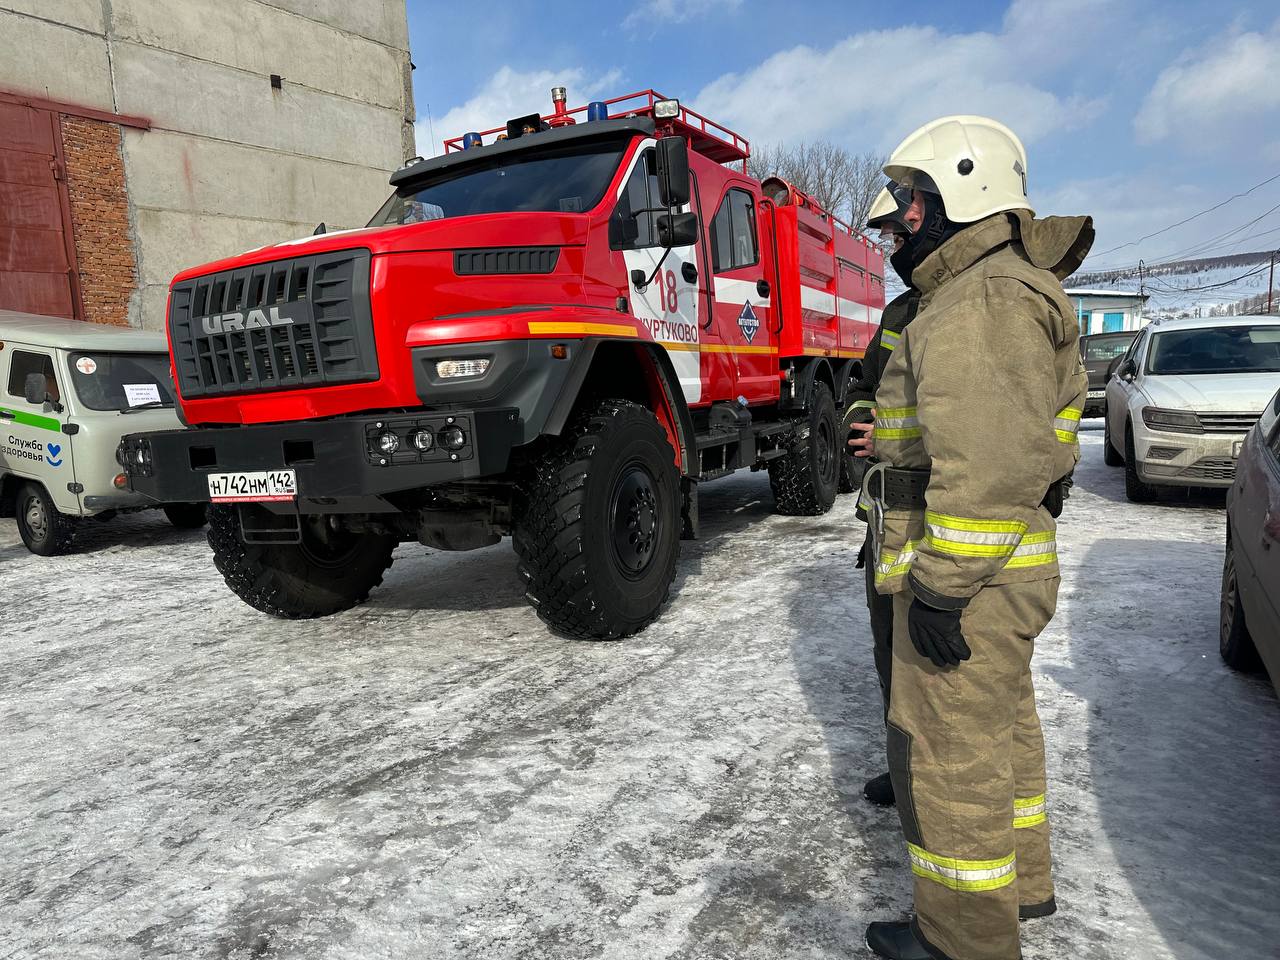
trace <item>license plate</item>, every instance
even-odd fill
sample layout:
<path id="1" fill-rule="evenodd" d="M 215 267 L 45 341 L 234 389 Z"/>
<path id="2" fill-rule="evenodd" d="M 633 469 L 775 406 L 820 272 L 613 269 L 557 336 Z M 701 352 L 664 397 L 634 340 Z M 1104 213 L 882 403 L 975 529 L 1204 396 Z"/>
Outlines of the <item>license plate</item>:
<path id="1" fill-rule="evenodd" d="M 1096 390 L 1089 390 L 1087 393 L 1087 399 L 1101 399 L 1105 397 L 1105 389 L 1098 389 Z"/>
<path id="2" fill-rule="evenodd" d="M 293 469 L 234 473 L 212 473 L 207 476 L 210 501 L 220 503 L 291 501 L 297 498 L 296 475 Z"/>
<path id="3" fill-rule="evenodd" d="M 1243 444 L 1244 440 L 1241 440 L 1233 442 L 1232 453 L 1232 458 L 1238 459 L 1242 451 Z"/>

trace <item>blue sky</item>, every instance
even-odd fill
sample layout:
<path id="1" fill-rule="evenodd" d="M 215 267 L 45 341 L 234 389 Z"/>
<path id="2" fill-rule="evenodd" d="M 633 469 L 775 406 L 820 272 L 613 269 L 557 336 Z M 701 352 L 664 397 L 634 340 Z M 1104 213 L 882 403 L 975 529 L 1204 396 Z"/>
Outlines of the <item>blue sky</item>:
<path id="1" fill-rule="evenodd" d="M 1166 228 L 1280 173 L 1280 5 L 1273 0 L 974 0 L 967 2 L 868 3 L 855 0 L 640 0 L 625 5 L 580 0 L 468 3 L 408 0 L 420 153 L 430 155 L 440 139 L 549 107 L 549 87 L 566 84 L 572 105 L 653 86 L 757 142 L 828 139 L 857 150 L 888 151 L 916 125 L 946 113 L 987 113 L 1019 132 L 1028 146 L 1032 201 L 1039 214 L 1091 213 L 1100 234 L 1088 267 L 1115 266 L 1176 256 L 1252 251 L 1280 245 L 1279 179 L 1172 230 Z"/>

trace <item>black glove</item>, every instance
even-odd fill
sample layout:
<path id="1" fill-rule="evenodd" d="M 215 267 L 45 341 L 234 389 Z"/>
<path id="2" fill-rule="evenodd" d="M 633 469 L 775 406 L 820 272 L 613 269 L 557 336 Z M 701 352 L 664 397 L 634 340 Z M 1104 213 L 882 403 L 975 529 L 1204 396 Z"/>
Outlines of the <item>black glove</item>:
<path id="1" fill-rule="evenodd" d="M 971 657 L 971 651 L 962 633 L 960 626 L 962 610 L 943 610 L 927 605 L 917 598 L 912 602 L 908 615 L 908 630 L 911 641 L 920 655 L 927 658 L 940 668 L 957 666 Z"/>

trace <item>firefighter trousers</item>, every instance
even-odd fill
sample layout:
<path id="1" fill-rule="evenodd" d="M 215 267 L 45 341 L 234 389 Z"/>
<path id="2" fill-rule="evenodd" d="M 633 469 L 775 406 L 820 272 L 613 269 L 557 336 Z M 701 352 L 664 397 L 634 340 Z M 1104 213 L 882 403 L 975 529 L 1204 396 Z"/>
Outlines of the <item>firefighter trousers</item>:
<path id="1" fill-rule="evenodd" d="M 966 606 L 960 622 L 973 656 L 957 668 L 941 669 L 917 653 L 906 630 L 911 591 L 894 594 L 892 690 L 886 736 L 890 768 L 913 875 L 916 932 L 941 960 L 1015 960 L 1020 957 L 1018 920 L 1020 906 L 1034 914 L 1053 903 L 1043 739 L 1035 704 L 1030 668 L 1034 640 L 1054 614 L 1059 580 L 1049 580 L 986 586 Z"/>
<path id="2" fill-rule="evenodd" d="M 862 554 L 865 565 L 867 602 L 873 642 L 873 657 L 881 688 L 884 713 L 887 722 L 890 700 L 892 669 L 893 596 L 878 593 L 875 587 L 875 565 L 873 540 L 869 527 Z"/>

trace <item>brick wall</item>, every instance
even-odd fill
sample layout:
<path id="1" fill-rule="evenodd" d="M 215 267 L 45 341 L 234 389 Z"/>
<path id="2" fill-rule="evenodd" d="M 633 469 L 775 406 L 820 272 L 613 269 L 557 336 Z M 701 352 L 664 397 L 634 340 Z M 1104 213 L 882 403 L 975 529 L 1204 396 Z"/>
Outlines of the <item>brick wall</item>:
<path id="1" fill-rule="evenodd" d="M 129 221 L 119 125 L 106 122 L 62 115 L 61 125 L 68 186 L 85 319 L 92 322 L 127 326 L 129 300 L 137 286 L 138 273 Z"/>

